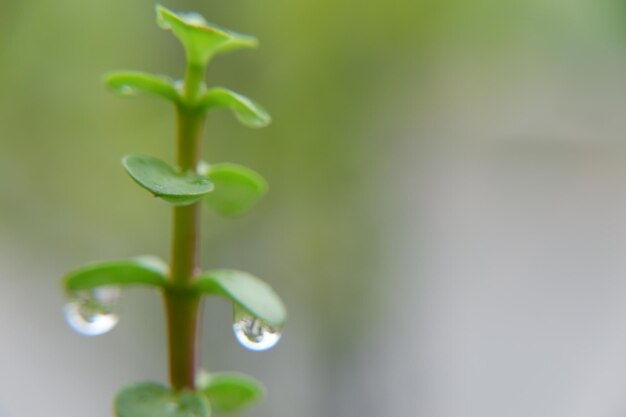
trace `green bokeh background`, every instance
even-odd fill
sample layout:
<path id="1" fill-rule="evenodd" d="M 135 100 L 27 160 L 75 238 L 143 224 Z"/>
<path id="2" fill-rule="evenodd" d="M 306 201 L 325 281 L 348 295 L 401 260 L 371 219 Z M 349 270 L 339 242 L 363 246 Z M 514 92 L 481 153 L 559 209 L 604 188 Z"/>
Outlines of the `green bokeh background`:
<path id="1" fill-rule="evenodd" d="M 196 10 L 221 26 L 259 36 L 260 49 L 217 57 L 208 69 L 208 83 L 234 89 L 261 102 L 273 116 L 273 125 L 263 130 L 245 130 L 225 111 L 210 114 L 203 151 L 206 161 L 243 163 L 263 174 L 270 184 L 270 193 L 247 217 L 226 221 L 207 213 L 203 226 L 202 267 L 232 267 L 251 271 L 269 281 L 284 298 L 292 316 L 282 343 L 272 352 L 256 354 L 238 349 L 228 328 L 230 311 L 224 302 L 206 305 L 203 363 L 210 369 L 248 372 L 267 382 L 271 396 L 246 416 L 414 416 L 443 417 L 513 415 L 469 401 L 465 412 L 426 401 L 431 383 L 441 377 L 432 369 L 396 385 L 392 365 L 385 376 L 370 361 L 393 355 L 378 338 L 391 323 L 404 322 L 407 335 L 423 334 L 410 326 L 419 310 L 393 318 L 393 305 L 413 302 L 402 296 L 407 281 L 429 283 L 429 273 L 393 268 L 398 256 L 425 263 L 439 235 L 418 212 L 430 202 L 414 202 L 415 190 L 437 188 L 429 167 L 443 155 L 456 155 L 461 167 L 466 154 L 492 155 L 513 139 L 530 160 L 564 152 L 558 139 L 581 138 L 593 148 L 601 138 L 610 155 L 624 155 L 620 121 L 624 116 L 626 7 L 623 1 L 367 0 L 284 0 L 166 1 L 162 4 L 176 11 Z M 58 279 L 65 271 L 88 261 L 152 254 L 168 258 L 169 207 L 138 188 L 122 170 L 119 161 L 123 154 L 140 152 L 172 160 L 174 121 L 170 105 L 149 98 L 121 99 L 105 91 L 100 80 L 108 70 L 131 69 L 182 76 L 183 51 L 172 36 L 155 26 L 153 1 L 3 1 L 0 26 L 0 248 L 2 340 L 0 347 L 0 417 L 42 414 L 97 417 L 109 415 L 109 401 L 118 385 L 146 378 L 165 380 L 165 351 L 159 299 L 139 291 L 126 294 L 120 327 L 104 338 L 85 339 L 71 333 L 62 322 Z M 540 122 L 528 130 L 528 87 L 543 91 L 543 86 L 559 86 L 553 106 L 586 98 L 590 109 L 603 102 L 601 121 L 590 121 L 590 134 L 576 129 L 555 132 Z M 415 398 L 415 403 L 396 401 L 384 392 Z M 418 234 L 408 250 L 404 232 Z M 429 361 L 423 358 L 396 357 L 397 362 Z M 445 399 L 445 387 L 434 397 Z"/>

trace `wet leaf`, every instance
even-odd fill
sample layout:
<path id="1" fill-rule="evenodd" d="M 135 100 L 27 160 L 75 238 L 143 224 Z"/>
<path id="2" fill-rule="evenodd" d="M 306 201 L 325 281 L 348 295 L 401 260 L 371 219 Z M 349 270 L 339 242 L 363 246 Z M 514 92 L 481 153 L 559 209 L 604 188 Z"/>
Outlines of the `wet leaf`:
<path id="1" fill-rule="evenodd" d="M 283 302 L 269 284 L 250 274 L 242 271 L 221 269 L 209 271 L 200 275 L 194 284 L 195 288 L 202 292 L 224 296 L 243 308 L 253 316 L 273 326 L 282 327 L 287 319 L 287 313 Z"/>
<path id="2" fill-rule="evenodd" d="M 117 286 L 142 285 L 157 286 L 164 286 L 166 282 L 167 270 L 167 265 L 157 258 L 152 256 L 148 257 L 140 257 L 133 259 L 115 261 L 101 262 L 87 265 L 70 272 L 64 277 L 63 285 L 67 292 L 76 291 L 112 285 Z"/>

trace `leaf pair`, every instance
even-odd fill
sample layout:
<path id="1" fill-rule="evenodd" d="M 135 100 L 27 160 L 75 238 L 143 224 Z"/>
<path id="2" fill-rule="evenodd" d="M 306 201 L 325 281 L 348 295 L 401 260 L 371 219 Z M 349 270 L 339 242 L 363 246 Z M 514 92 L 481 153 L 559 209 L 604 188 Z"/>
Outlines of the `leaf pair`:
<path id="1" fill-rule="evenodd" d="M 198 391 L 185 390 L 180 392 L 176 392 L 163 385 L 151 382 L 141 382 L 124 387 L 116 396 L 114 406 L 117 417 L 209 417 L 212 411 L 219 413 L 234 413 L 262 398 L 264 390 L 261 384 L 252 378 L 244 375 L 226 373 L 220 374 L 201 373 L 197 381 Z"/>
<path id="2" fill-rule="evenodd" d="M 187 102 L 179 87 L 177 82 L 168 77 L 133 71 L 124 71 L 108 74 L 104 81 L 106 86 L 113 91 L 124 96 L 135 96 L 142 93 L 164 98 L 178 105 L 183 105 L 206 111 L 223 108 L 231 110 L 235 116 L 244 126 L 252 128 L 262 128 L 270 124 L 271 116 L 262 106 L 253 100 L 243 95 L 222 87 L 216 87 L 204 92 L 197 101 L 192 104 Z"/>
<path id="3" fill-rule="evenodd" d="M 277 327 L 282 327 L 288 317 L 283 303 L 272 287 L 260 279 L 246 272 L 234 270 L 221 269 L 206 272 L 197 277 L 189 290 L 198 294 L 217 295 L 228 299 L 236 306 L 245 310 L 252 316 L 270 325 Z M 67 274 L 64 278 L 63 285 L 66 292 L 70 293 L 78 291 L 110 286 L 124 287 L 135 285 L 144 285 L 163 288 L 167 290 L 169 284 L 167 280 L 168 268 L 159 258 L 145 256 L 127 260 L 103 262 L 89 265 L 75 270 Z"/>
<path id="4" fill-rule="evenodd" d="M 263 178 L 254 171 L 240 165 L 227 163 L 211 165 L 203 163 L 200 167 L 198 174 L 187 172 L 179 172 L 165 162 L 153 157 L 142 155 L 130 155 L 123 158 L 122 163 L 129 175 L 142 187 L 161 199 L 176 205 L 188 205 L 203 199 L 220 214 L 226 216 L 237 216 L 242 214 L 254 205 L 267 191 L 267 184 Z"/>

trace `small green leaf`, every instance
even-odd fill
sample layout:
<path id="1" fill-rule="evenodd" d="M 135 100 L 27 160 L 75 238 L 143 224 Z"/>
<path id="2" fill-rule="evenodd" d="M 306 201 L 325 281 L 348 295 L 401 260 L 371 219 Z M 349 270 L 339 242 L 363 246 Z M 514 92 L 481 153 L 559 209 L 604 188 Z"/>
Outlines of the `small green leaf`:
<path id="1" fill-rule="evenodd" d="M 141 72 L 129 71 L 111 73 L 106 76 L 104 81 L 106 86 L 116 93 L 126 96 L 134 96 L 140 93 L 146 93 L 156 95 L 172 101 L 175 103 L 179 103 L 181 99 L 180 95 L 174 83 L 170 78 Z"/>
<path id="2" fill-rule="evenodd" d="M 210 405 L 202 393 L 188 391 L 174 392 L 165 386 L 151 382 L 139 382 L 125 387 L 117 393 L 114 403 L 115 412 L 118 417 L 210 417 Z"/>
<path id="3" fill-rule="evenodd" d="M 203 392 L 210 402 L 212 410 L 218 413 L 234 413 L 260 400 L 264 395 L 265 390 L 261 383 L 253 378 L 242 374 L 230 373 L 214 373 L 200 372 L 197 378 L 197 388 Z"/>
<path id="4" fill-rule="evenodd" d="M 180 173 L 163 161 L 149 156 L 135 154 L 126 156 L 122 160 L 122 164 L 128 173 L 140 186 L 166 201 L 176 205 L 186 205 L 196 202 L 213 189 L 213 185 L 206 177 L 191 173 Z"/>
<path id="5" fill-rule="evenodd" d="M 271 117 L 263 107 L 254 101 L 247 97 L 227 89 L 220 87 L 216 87 L 207 91 L 202 98 L 200 105 L 207 109 L 216 108 L 229 108 L 243 125 L 253 128 L 259 128 L 268 126 L 271 121 Z"/>
<path id="6" fill-rule="evenodd" d="M 141 284 L 160 287 L 166 285 L 167 267 L 162 261 L 155 257 L 139 257 L 139 258 L 117 261 L 102 262 L 84 266 L 69 273 L 64 277 L 63 284 L 66 291 L 76 291 L 111 285 L 122 286 Z"/>
<path id="7" fill-rule="evenodd" d="M 199 171 L 201 175 L 205 175 L 214 185 L 214 189 L 206 195 L 205 201 L 217 211 L 221 215 L 228 217 L 235 217 L 243 214 L 249 209 L 267 192 L 268 186 L 264 178 L 254 171 L 246 167 L 237 164 L 227 163 L 221 163 L 212 165 L 206 164 L 201 165 Z"/>
<path id="8" fill-rule="evenodd" d="M 157 6 L 157 22 L 161 28 L 171 30 L 182 44 L 186 52 L 187 58 L 190 63 L 195 65 L 204 66 L 210 59 L 215 54 L 243 48 L 253 48 L 257 46 L 258 42 L 254 37 L 233 32 L 208 23 L 202 16 L 196 13 L 183 13 L 177 14 L 161 6 Z"/>
<path id="9" fill-rule="evenodd" d="M 205 272 L 199 276 L 194 285 L 198 291 L 220 295 L 228 298 L 257 318 L 272 326 L 282 327 L 286 321 L 287 313 L 282 301 L 269 284 L 250 274 L 242 271 L 224 269 Z"/>

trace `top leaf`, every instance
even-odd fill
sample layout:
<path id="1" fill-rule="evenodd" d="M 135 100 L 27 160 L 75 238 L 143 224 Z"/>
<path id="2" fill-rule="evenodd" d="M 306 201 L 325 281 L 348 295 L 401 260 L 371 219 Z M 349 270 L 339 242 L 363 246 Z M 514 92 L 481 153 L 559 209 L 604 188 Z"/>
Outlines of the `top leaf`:
<path id="1" fill-rule="evenodd" d="M 220 28 L 216 25 L 210 24 L 200 15 L 196 13 L 185 13 L 177 14 L 161 6 L 157 6 L 157 22 L 161 28 L 171 30 L 185 48 L 187 58 L 190 64 L 205 66 L 211 58 L 215 54 L 243 48 L 254 48 L 259 43 L 255 37 L 241 34 Z"/>

